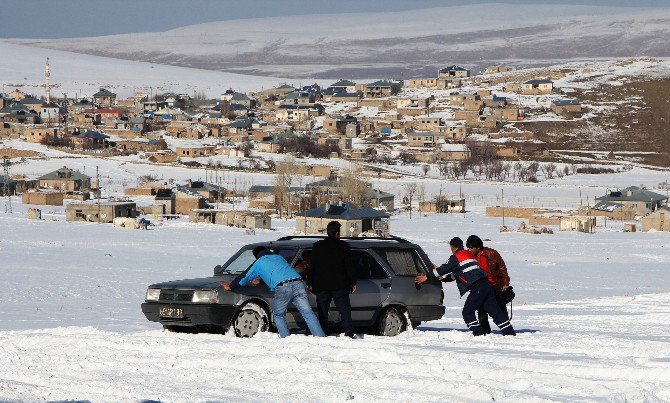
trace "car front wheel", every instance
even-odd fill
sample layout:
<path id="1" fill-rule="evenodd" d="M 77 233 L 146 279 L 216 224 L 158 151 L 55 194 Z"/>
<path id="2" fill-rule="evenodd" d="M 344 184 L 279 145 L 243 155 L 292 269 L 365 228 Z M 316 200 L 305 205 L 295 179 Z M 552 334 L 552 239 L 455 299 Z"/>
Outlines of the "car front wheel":
<path id="1" fill-rule="evenodd" d="M 407 329 L 404 317 L 396 308 L 389 308 L 380 314 L 376 327 L 376 334 L 382 336 L 396 336 Z"/>
<path id="2" fill-rule="evenodd" d="M 231 328 L 237 337 L 251 337 L 260 332 L 268 331 L 268 316 L 264 309 L 258 305 L 253 303 L 250 303 L 243 306 L 238 312 L 232 322 Z"/>

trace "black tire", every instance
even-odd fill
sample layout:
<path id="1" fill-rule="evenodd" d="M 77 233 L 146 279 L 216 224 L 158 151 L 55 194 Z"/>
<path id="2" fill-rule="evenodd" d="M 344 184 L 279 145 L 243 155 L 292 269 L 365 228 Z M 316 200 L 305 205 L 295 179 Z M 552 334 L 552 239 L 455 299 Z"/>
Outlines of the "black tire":
<path id="1" fill-rule="evenodd" d="M 406 324 L 404 315 L 396 308 L 386 308 L 380 315 L 375 326 L 375 334 L 381 336 L 387 336 L 391 337 L 396 336 L 406 330 Z"/>
<path id="2" fill-rule="evenodd" d="M 230 328 L 236 337 L 251 337 L 260 332 L 264 332 L 268 330 L 269 324 L 267 312 L 261 307 L 254 303 L 248 303 L 241 308 L 234 317 Z"/>

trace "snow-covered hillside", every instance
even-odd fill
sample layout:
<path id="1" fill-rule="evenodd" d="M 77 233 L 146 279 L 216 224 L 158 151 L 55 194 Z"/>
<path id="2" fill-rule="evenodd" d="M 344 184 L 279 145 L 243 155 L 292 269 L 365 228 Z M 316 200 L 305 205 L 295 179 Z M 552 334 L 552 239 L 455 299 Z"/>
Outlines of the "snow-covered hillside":
<path id="1" fill-rule="evenodd" d="M 131 96 L 134 92 L 158 93 L 170 91 L 192 95 L 196 92 L 204 92 L 207 96 L 216 97 L 230 88 L 240 91 L 256 91 L 278 85 L 287 80 L 273 77 L 254 77 L 245 75 L 184 67 L 170 66 L 73 53 L 11 44 L 0 41 L 0 84 L 6 93 L 17 87 L 26 92 L 40 96 L 44 94 L 44 65 L 47 57 L 50 57 L 52 93 L 59 97 L 65 92 L 69 97 L 82 96 L 90 97 L 102 87 L 108 88 L 123 97 Z"/>
<path id="2" fill-rule="evenodd" d="M 421 74 L 435 74 L 436 67 L 456 62 L 477 67 L 503 60 L 519 64 L 580 58 L 650 56 L 670 56 L 667 44 L 670 33 L 670 9 L 518 4 L 478 4 L 473 5 L 395 12 L 361 13 L 283 17 L 227 21 L 195 25 L 158 33 L 131 34 L 102 37 L 58 40 L 26 40 L 17 42 L 41 47 L 182 66 L 257 74 L 297 77 L 343 77 L 376 78 L 387 75 L 402 76 Z"/>

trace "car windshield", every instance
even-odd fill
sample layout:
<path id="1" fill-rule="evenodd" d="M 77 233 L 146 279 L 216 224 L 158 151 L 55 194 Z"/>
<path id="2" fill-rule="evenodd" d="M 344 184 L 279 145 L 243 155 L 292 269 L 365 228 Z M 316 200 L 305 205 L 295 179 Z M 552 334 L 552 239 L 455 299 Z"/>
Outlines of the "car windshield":
<path id="1" fill-rule="evenodd" d="M 243 248 L 228 261 L 223 267 L 220 272 L 222 274 L 232 274 L 236 275 L 243 272 L 253 264 L 256 260 L 252 252 L 253 248 Z M 293 262 L 297 250 L 290 248 L 271 248 L 272 252 L 284 257 L 289 264 Z"/>

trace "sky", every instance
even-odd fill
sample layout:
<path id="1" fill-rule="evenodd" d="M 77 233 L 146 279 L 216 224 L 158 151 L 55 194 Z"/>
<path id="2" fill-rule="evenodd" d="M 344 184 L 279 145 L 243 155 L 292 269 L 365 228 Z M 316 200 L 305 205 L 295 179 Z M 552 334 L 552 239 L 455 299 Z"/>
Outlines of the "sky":
<path id="1" fill-rule="evenodd" d="M 322 14 L 385 11 L 396 11 L 447 6 L 498 2 L 522 5 L 527 4 L 558 4 L 645 7 L 670 7 L 668 0 L 472 0 L 468 2 L 461 0 L 336 0 L 188 0 L 63 0 L 57 1 L 35 0 L 0 0 L 0 38 L 41 38 L 45 39 L 94 36 L 167 30 L 183 26 L 215 21 L 293 15 Z"/>

